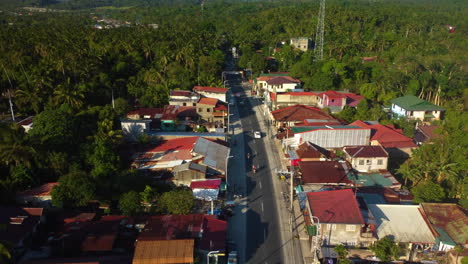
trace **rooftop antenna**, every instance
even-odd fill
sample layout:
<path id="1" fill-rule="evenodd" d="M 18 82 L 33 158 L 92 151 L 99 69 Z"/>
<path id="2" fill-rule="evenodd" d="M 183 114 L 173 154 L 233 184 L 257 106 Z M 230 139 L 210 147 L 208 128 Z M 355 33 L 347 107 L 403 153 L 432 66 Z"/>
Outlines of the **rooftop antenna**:
<path id="1" fill-rule="evenodd" d="M 317 27 L 315 39 L 315 45 L 314 50 L 315 60 L 320 62 L 323 58 L 323 54 L 324 34 L 324 27 L 325 7 L 325 0 L 320 0 L 320 6 L 319 10 Z"/>

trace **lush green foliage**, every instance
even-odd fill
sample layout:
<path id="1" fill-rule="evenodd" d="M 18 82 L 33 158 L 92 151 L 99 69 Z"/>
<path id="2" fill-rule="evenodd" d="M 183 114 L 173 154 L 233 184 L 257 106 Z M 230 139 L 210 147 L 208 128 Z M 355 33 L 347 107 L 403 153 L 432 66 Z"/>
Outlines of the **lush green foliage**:
<path id="1" fill-rule="evenodd" d="M 134 191 L 129 191 L 131 192 L 123 193 L 121 197 L 119 203 L 119 208 L 122 212 L 124 215 L 131 216 L 137 215 L 138 213 L 142 212 L 143 208 L 141 204 L 142 200 L 140 194 Z"/>
<path id="2" fill-rule="evenodd" d="M 59 185 L 54 187 L 52 191 L 52 202 L 54 206 L 63 207 L 68 207 L 85 206 L 90 200 L 94 198 L 95 192 L 95 187 L 90 177 L 84 172 L 79 171 L 75 171 L 68 174 L 62 176 L 59 180 Z"/>
<path id="3" fill-rule="evenodd" d="M 381 261 L 390 261 L 398 258 L 400 253 L 400 247 L 396 244 L 394 242 L 390 237 L 386 236 L 378 241 L 370 247 L 370 248 Z"/>
<path id="4" fill-rule="evenodd" d="M 338 254 L 338 264 L 350 264 L 351 262 L 347 257 L 348 251 L 346 247 L 343 245 L 341 244 L 334 247 L 334 251 Z"/>
<path id="5" fill-rule="evenodd" d="M 189 214 L 194 206 L 194 198 L 191 189 L 180 188 L 163 193 L 158 202 L 159 207 L 161 210 L 170 214 Z"/>

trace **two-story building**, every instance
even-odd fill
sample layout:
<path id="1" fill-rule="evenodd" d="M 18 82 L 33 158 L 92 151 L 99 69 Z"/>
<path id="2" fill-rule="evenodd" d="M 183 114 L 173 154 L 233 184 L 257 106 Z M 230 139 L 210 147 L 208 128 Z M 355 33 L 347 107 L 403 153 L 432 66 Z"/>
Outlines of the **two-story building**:
<path id="1" fill-rule="evenodd" d="M 412 95 L 407 95 L 402 97 L 396 98 L 390 101 L 392 105 L 391 106 L 391 110 L 394 115 L 398 117 L 403 117 L 409 120 L 419 120 L 424 122 L 428 122 L 434 120 L 438 120 L 442 119 L 445 109 Z"/>
<path id="2" fill-rule="evenodd" d="M 359 102 L 365 97 L 363 96 L 352 93 L 347 92 L 331 91 L 331 90 L 319 94 L 317 102 L 318 107 L 323 108 L 329 108 L 331 112 L 336 113 L 342 111 L 345 106 L 356 107 Z"/>
<path id="3" fill-rule="evenodd" d="M 314 192 L 307 193 L 308 211 L 305 217 L 311 218 L 305 221 L 315 227 L 311 233 L 313 242 L 311 246 L 316 249 L 322 246 L 338 245 L 343 244 L 349 246 L 367 246 L 375 239 L 369 227 L 365 222 L 354 193 L 352 189 L 337 190 Z"/>
<path id="4" fill-rule="evenodd" d="M 317 106 L 318 97 L 316 93 L 310 92 L 293 92 L 279 93 L 273 94 L 275 93 L 269 92 L 265 98 L 265 105 L 269 106 L 270 110 L 275 110 L 286 107 L 298 104 L 309 106 Z"/>
<path id="5" fill-rule="evenodd" d="M 343 150 L 346 159 L 352 166 L 356 170 L 360 172 L 370 172 L 383 170 L 387 170 L 388 158 L 388 154 L 382 146 L 378 145 L 376 146 L 368 146 L 348 147 L 344 147 Z"/>
<path id="6" fill-rule="evenodd" d="M 169 103 L 170 105 L 189 106 L 196 106 L 196 104 L 200 98 L 200 95 L 194 92 L 185 90 L 171 90 L 169 98 Z"/>
<path id="7" fill-rule="evenodd" d="M 203 97 L 197 102 L 196 107 L 196 111 L 200 118 L 200 124 L 206 127 L 208 131 L 213 132 L 219 130 L 221 130 L 217 132 L 223 132 L 226 125 L 226 120 L 228 116 L 228 107 L 225 103 L 221 102 L 217 99 L 213 98 L 209 98 Z"/>
<path id="8" fill-rule="evenodd" d="M 311 46 L 311 41 L 309 38 L 305 37 L 300 37 L 296 38 L 291 38 L 290 41 L 290 45 L 295 48 L 305 52 L 306 51 L 310 49 L 311 49 L 312 45 Z"/>
<path id="9" fill-rule="evenodd" d="M 215 87 L 208 87 L 196 86 L 193 88 L 193 92 L 195 92 L 202 96 L 210 98 L 215 98 L 223 102 L 227 102 L 227 93 L 228 89 L 227 88 Z"/>

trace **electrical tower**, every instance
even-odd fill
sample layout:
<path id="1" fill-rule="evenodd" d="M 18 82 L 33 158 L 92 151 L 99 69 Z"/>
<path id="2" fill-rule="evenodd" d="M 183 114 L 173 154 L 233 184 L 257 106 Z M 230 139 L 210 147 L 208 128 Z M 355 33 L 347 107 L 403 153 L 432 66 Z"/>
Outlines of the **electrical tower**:
<path id="1" fill-rule="evenodd" d="M 319 61 L 323 59 L 323 55 L 324 35 L 324 28 L 325 8 L 325 0 L 320 0 L 320 5 L 318 17 L 317 29 L 315 39 L 315 45 L 314 49 L 315 61 Z"/>

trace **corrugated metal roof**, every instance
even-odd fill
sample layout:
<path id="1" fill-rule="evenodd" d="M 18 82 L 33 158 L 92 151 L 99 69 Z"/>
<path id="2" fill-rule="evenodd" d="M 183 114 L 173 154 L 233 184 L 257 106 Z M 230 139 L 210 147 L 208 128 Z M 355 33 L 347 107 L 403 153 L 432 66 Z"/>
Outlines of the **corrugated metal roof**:
<path id="1" fill-rule="evenodd" d="M 377 229 L 377 234 L 379 239 L 388 236 L 393 237 L 395 242 L 406 242 L 431 244 L 435 243 L 435 238 L 426 222 L 421 214 L 419 205 L 410 205 L 368 204 L 368 207 L 372 213 Z"/>
<path id="2" fill-rule="evenodd" d="M 468 241 L 468 222 L 467 211 L 458 205 L 451 203 L 422 203 L 421 205 L 430 222 L 434 225 L 444 229 L 453 240 L 460 244 L 466 244 Z"/>
<path id="3" fill-rule="evenodd" d="M 393 99 L 390 102 L 397 105 L 406 110 L 419 111 L 444 111 L 445 109 L 443 108 L 426 101 L 415 96 L 409 95 Z"/>
<path id="4" fill-rule="evenodd" d="M 192 151 L 200 155 L 204 156 L 203 163 L 208 166 L 222 171 L 226 171 L 226 158 L 228 157 L 230 150 L 228 147 L 222 145 L 204 138 L 200 137 L 197 141 Z"/>
<path id="5" fill-rule="evenodd" d="M 147 241 L 138 241 L 136 246 L 133 260 L 132 264 L 180 264 L 193 263 L 194 243 L 194 239 L 182 239 L 180 240 L 169 240 Z"/>

